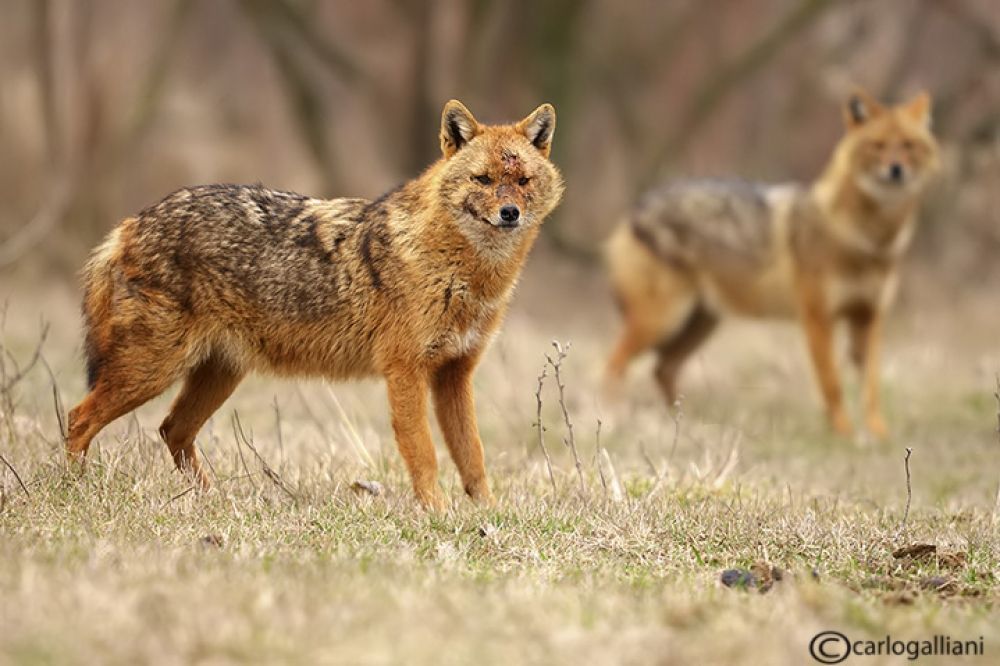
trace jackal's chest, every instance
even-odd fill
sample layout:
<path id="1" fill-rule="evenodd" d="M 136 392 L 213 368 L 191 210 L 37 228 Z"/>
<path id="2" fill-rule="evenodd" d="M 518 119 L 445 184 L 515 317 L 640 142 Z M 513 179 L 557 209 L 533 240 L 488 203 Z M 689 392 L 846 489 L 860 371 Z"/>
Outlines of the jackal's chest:
<path id="1" fill-rule="evenodd" d="M 825 295 L 828 309 L 835 314 L 857 306 L 864 306 L 875 310 L 889 305 L 895 293 L 896 281 L 894 273 L 883 270 L 867 270 L 853 273 L 833 272 L 827 278 L 825 284 Z"/>
<path id="2" fill-rule="evenodd" d="M 428 357 L 438 359 L 458 358 L 478 351 L 488 345 L 495 332 L 497 322 L 506 305 L 507 298 L 484 299 L 472 293 L 462 285 L 453 285 L 453 291 L 447 303 L 442 306 L 440 314 L 433 322 L 425 347 Z"/>

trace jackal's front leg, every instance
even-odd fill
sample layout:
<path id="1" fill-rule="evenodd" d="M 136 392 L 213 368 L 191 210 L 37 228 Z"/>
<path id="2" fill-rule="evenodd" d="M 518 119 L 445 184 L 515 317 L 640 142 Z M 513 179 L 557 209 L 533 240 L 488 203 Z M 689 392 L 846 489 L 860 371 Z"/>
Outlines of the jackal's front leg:
<path id="1" fill-rule="evenodd" d="M 458 470 L 466 493 L 475 501 L 490 504 L 494 501 L 486 476 L 482 443 L 479 435 L 474 404 L 472 378 L 475 362 L 474 358 L 465 357 L 451 361 L 440 368 L 433 378 L 433 393 L 436 414 L 446 443 Z"/>
<path id="2" fill-rule="evenodd" d="M 822 393 L 831 427 L 840 434 L 850 435 L 854 429 L 843 406 L 842 391 L 835 363 L 833 344 L 834 322 L 827 309 L 817 285 L 806 285 L 800 289 L 800 314 L 817 378 Z"/>
<path id="3" fill-rule="evenodd" d="M 418 369 L 394 369 L 386 373 L 386 378 L 392 423 L 398 447 L 410 474 L 416 497 L 425 508 L 438 510 L 445 508 L 445 500 L 438 484 L 436 455 L 427 416 L 427 400 L 428 386 L 426 374 Z"/>
<path id="4" fill-rule="evenodd" d="M 852 314 L 849 320 L 852 348 L 852 357 L 862 374 L 862 403 L 865 415 L 866 428 L 871 434 L 880 439 L 884 439 L 888 434 L 888 429 L 881 412 L 879 381 L 880 381 L 880 358 L 883 314 L 875 308 Z"/>

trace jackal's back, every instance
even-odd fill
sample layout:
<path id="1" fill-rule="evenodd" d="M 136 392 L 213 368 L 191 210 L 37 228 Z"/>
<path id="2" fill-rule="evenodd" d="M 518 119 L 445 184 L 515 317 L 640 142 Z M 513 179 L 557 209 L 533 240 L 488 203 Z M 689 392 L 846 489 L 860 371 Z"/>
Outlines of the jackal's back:
<path id="1" fill-rule="evenodd" d="M 746 269 L 766 266 L 773 258 L 776 229 L 774 223 L 778 216 L 784 194 L 793 192 L 786 186 L 771 186 L 736 180 L 703 180 L 699 181 L 674 181 L 646 194 L 630 215 L 628 222 L 635 236 L 657 256 L 673 264 L 688 267 L 725 264 Z"/>
<path id="2" fill-rule="evenodd" d="M 236 364 L 275 370 L 350 375 L 371 372 L 370 350 L 381 275 L 394 260 L 385 250 L 385 230 L 379 219 L 366 218 L 369 202 L 362 199 L 321 200 L 256 186 L 212 185 L 181 189 L 123 222 L 94 256 L 85 271 L 85 313 L 88 329 L 88 357 L 100 355 L 100 348 L 108 346 L 112 327 L 124 334 L 160 321 L 165 328 L 182 328 L 192 361 L 212 353 L 228 356 Z"/>

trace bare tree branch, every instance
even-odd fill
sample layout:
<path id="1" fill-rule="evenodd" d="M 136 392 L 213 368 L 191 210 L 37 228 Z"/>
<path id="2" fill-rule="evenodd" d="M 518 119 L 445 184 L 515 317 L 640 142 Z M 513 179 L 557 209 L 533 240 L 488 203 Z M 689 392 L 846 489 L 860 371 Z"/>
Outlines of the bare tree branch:
<path id="1" fill-rule="evenodd" d="M 646 177 L 639 180 L 642 189 L 649 187 L 658 175 L 659 170 L 682 152 L 696 136 L 698 131 L 714 114 L 732 92 L 771 61 L 789 41 L 810 25 L 826 11 L 836 4 L 834 0 L 801 0 L 772 26 L 765 34 L 752 44 L 737 58 L 720 66 L 712 75 L 706 78 L 678 123 L 676 128 L 654 152 Z"/>
<path id="2" fill-rule="evenodd" d="M 295 58 L 287 39 L 270 16 L 281 3 L 274 4 L 260 0 L 243 0 L 242 6 L 267 47 L 287 90 L 301 137 L 322 173 L 326 187 L 332 191 L 338 181 L 335 164 L 329 149 L 328 133 L 329 119 L 325 101 L 302 66 Z"/>
<path id="3" fill-rule="evenodd" d="M 0 268 L 12 264 L 20 259 L 39 242 L 62 220 L 70 205 L 75 188 L 69 176 L 57 178 L 56 184 L 33 217 L 0 245 Z"/>

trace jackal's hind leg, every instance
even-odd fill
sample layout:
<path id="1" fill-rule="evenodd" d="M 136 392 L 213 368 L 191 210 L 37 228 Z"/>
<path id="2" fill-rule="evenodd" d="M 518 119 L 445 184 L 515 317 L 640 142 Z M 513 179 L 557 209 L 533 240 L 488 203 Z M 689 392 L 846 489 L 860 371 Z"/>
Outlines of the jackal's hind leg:
<path id="1" fill-rule="evenodd" d="M 169 359 L 158 367 L 151 368 L 147 367 L 137 372 L 125 360 L 118 358 L 104 364 L 94 386 L 81 402 L 69 412 L 66 450 L 71 461 L 82 461 L 86 455 L 93 438 L 109 423 L 137 408 L 166 390 L 178 375 L 176 359 Z"/>
<path id="2" fill-rule="evenodd" d="M 244 373 L 235 369 L 228 363 L 214 356 L 206 359 L 188 373 L 168 415 L 160 426 L 159 431 L 165 442 L 178 469 L 191 472 L 202 487 L 209 487 L 210 480 L 203 470 L 194 444 L 195 438 L 204 423 L 222 404 L 231 394 L 243 377 Z"/>
<path id="3" fill-rule="evenodd" d="M 677 385 L 677 378 L 684 363 L 696 350 L 706 342 L 718 325 L 718 317 L 710 312 L 703 305 L 696 305 L 682 328 L 657 346 L 657 360 L 654 370 L 654 375 L 669 406 L 673 406 L 678 398 Z"/>

